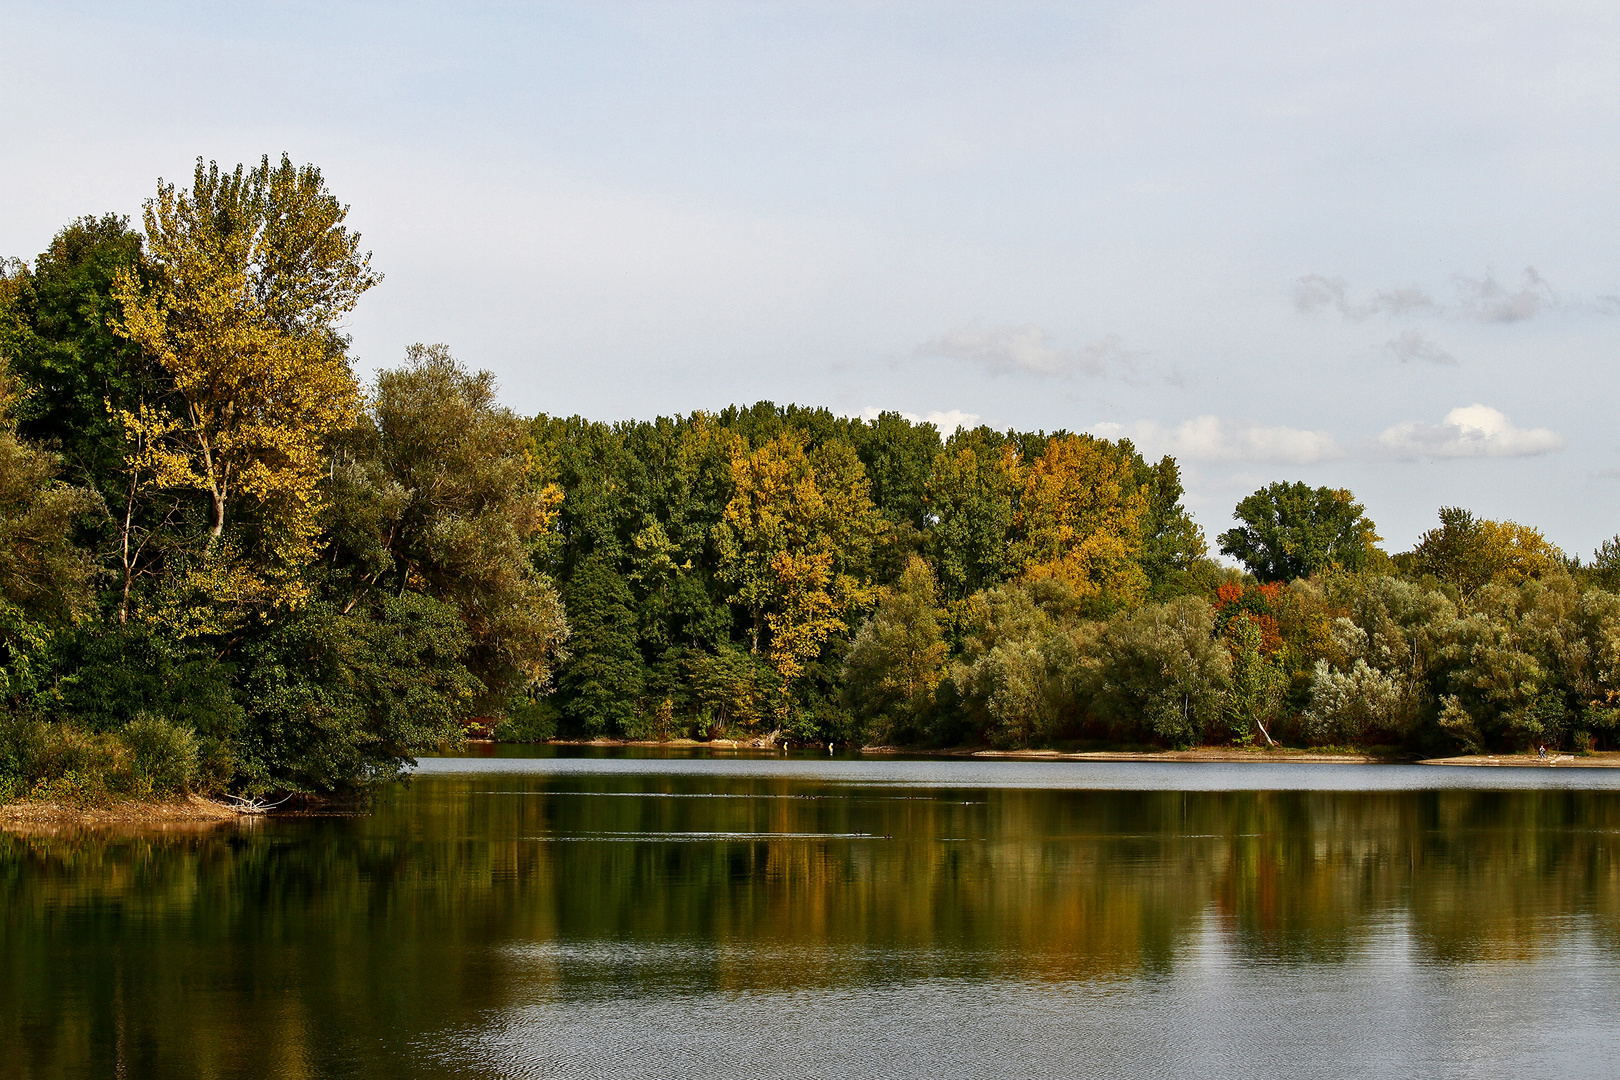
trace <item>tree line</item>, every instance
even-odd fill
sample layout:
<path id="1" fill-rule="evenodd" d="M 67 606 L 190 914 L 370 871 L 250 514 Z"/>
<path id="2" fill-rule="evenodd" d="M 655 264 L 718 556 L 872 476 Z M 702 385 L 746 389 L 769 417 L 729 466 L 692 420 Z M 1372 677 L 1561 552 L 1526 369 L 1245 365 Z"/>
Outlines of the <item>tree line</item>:
<path id="1" fill-rule="evenodd" d="M 443 345 L 413 345 L 401 364 L 360 385 L 341 320 L 381 279 L 319 171 L 284 158 L 228 170 L 198 161 L 190 189 L 160 183 L 137 228 L 118 214 L 75 220 L 30 264 L 11 259 L 0 276 L 0 773 L 6 794 L 210 787 L 248 793 L 338 790 L 395 774 L 413 755 L 479 731 L 503 737 L 744 738 L 919 744 L 1294 742 L 1476 748 L 1594 745 L 1612 735 L 1620 653 L 1620 537 L 1582 565 L 1530 528 L 1449 508 L 1413 551 L 1391 557 L 1350 492 L 1278 482 L 1243 500 L 1217 545 L 1248 572 L 1218 566 L 1184 505 L 1177 462 L 1083 433 L 937 429 L 890 412 L 868 421 L 772 402 L 613 425 L 574 417 L 520 417 L 499 404 L 491 375 L 466 369 Z"/>

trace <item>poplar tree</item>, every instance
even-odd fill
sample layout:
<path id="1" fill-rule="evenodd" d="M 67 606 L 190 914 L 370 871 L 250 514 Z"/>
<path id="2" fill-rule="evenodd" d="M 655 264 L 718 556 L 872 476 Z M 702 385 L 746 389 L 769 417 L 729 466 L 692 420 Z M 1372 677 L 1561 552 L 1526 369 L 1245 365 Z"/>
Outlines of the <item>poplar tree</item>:
<path id="1" fill-rule="evenodd" d="M 173 401 L 148 401 L 117 412 L 126 436 L 125 465 L 137 489 L 194 493 L 201 498 L 205 520 L 201 559 L 189 576 L 205 595 L 242 603 L 301 603 L 308 591 L 297 571 L 315 555 L 327 437 L 352 422 L 360 402 L 339 321 L 379 279 L 344 221 L 348 210 L 335 200 L 315 166 L 295 167 L 284 154 L 280 163 L 226 171 L 198 160 L 190 190 L 162 182 L 144 207 L 148 272 L 120 271 L 112 291 L 120 312 L 115 328 L 164 368 L 172 380 Z M 241 517 L 253 527 L 227 533 Z"/>

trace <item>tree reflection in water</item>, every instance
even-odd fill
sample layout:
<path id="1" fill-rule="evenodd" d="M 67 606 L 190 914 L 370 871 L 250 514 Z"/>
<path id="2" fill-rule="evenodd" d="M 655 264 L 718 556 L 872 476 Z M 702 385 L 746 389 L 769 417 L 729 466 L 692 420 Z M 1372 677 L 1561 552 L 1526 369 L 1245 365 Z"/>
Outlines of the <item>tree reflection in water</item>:
<path id="1" fill-rule="evenodd" d="M 860 1001 L 950 984 L 955 1009 L 1018 984 L 1076 994 L 1187 983 L 1218 947 L 1223 963 L 1316 972 L 1313 985 L 1379 961 L 1411 968 L 1542 964 L 1577 944 L 1618 973 L 1620 794 L 1598 791 L 1102 791 L 849 786 L 791 777 L 688 775 L 434 775 L 386 792 L 368 817 L 270 820 L 251 828 L 150 836 L 68 835 L 0 838 L 5 977 L 0 982 L 0 1076 L 136 1075 L 447 1075 L 508 1069 L 446 1058 L 439 1050 L 544 1004 L 553 1020 L 573 1008 L 666 1022 L 679 1001 L 728 1002 L 829 991 Z"/>

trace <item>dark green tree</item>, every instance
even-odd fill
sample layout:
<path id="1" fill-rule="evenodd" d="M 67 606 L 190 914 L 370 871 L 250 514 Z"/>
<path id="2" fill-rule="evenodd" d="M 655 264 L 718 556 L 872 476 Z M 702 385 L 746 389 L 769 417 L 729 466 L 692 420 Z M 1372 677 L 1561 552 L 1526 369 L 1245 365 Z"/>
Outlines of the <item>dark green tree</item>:
<path id="1" fill-rule="evenodd" d="M 454 606 L 408 591 L 398 596 L 375 592 L 345 614 L 328 601 L 310 603 L 246 645 L 242 699 L 248 704 L 245 737 L 239 752 L 237 784 L 252 793 L 282 791 L 331 792 L 393 778 L 418 755 L 460 737 L 460 720 L 470 715 L 483 687 L 463 663 L 472 643 L 466 624 Z"/>
<path id="2" fill-rule="evenodd" d="M 570 657 L 558 676 L 563 712 L 584 732 L 594 736 L 608 735 L 638 737 L 646 735 L 639 721 L 646 675 L 638 643 L 636 620 L 630 588 L 601 555 L 591 556 L 578 565 L 562 591 L 570 628 Z"/>
<path id="3" fill-rule="evenodd" d="M 1220 535 L 1220 551 L 1239 560 L 1262 582 L 1288 581 L 1313 575 L 1332 568 L 1354 571 L 1365 569 L 1380 557 L 1374 523 L 1365 516 L 1365 509 L 1347 489 L 1311 488 L 1302 482 L 1275 482 L 1243 499 L 1236 508 L 1233 516 L 1244 524 Z"/>
<path id="4" fill-rule="evenodd" d="M 555 654 L 568 633 L 561 605 L 550 579 L 536 569 L 530 554 L 559 493 L 541 487 L 529 471 L 527 424 L 494 401 L 494 378 L 487 372 L 469 373 L 442 345 L 410 347 L 405 366 L 380 373 L 370 413 L 349 436 L 330 473 L 344 509 L 333 512 L 332 537 L 342 545 L 328 553 L 330 561 L 347 572 L 347 580 L 336 586 L 348 605 L 374 588 L 385 588 L 398 597 L 415 590 L 456 607 L 472 635 L 469 665 L 489 695 L 479 706 L 483 712 L 496 713 L 512 695 L 549 682 Z"/>
<path id="5" fill-rule="evenodd" d="M 111 409 L 133 408 L 138 401 L 161 393 L 168 382 L 135 344 L 113 332 L 112 322 L 120 312 L 111 292 L 116 275 L 127 269 L 145 275 L 142 235 L 129 227 L 128 218 L 112 214 L 78 219 L 58 233 L 47 250 L 38 256 L 32 269 L 16 261 L 0 275 L 0 355 L 7 357 L 19 385 L 15 416 L 19 436 L 45 444 L 61 455 L 65 475 L 75 483 L 93 487 L 115 506 L 123 472 L 124 438 Z"/>
<path id="6" fill-rule="evenodd" d="M 1184 492 L 1177 461 L 1167 455 L 1151 466 L 1142 461 L 1128 442 L 1121 442 L 1121 448 L 1131 453 L 1137 462 L 1138 482 L 1148 490 L 1148 508 L 1144 522 L 1141 561 L 1149 582 L 1148 601 L 1161 601 L 1182 595 L 1211 592 L 1218 570 L 1208 557 L 1204 534 L 1181 502 Z"/>

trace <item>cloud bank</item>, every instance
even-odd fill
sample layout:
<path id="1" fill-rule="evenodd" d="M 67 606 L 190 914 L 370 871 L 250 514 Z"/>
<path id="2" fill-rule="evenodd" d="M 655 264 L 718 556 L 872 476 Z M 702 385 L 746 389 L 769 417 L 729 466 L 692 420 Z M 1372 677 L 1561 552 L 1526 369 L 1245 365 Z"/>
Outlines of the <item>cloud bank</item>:
<path id="1" fill-rule="evenodd" d="M 1547 428 L 1518 428 L 1502 412 L 1485 405 L 1477 403 L 1451 410 L 1438 425 L 1411 421 L 1392 426 L 1379 435 L 1378 444 L 1399 458 L 1523 457 L 1535 456 L 1562 449 L 1568 442 L 1563 436 Z"/>
<path id="2" fill-rule="evenodd" d="M 1133 378 L 1140 372 L 1135 354 L 1126 349 L 1118 337 L 1111 335 L 1077 349 L 1065 349 L 1049 343 L 1044 331 L 1036 327 L 990 327 L 971 325 L 956 328 L 918 345 L 909 355 L 913 358 L 939 358 L 959 360 L 977 365 L 992 375 L 1018 374 L 1049 378 L 1075 376 Z"/>
<path id="3" fill-rule="evenodd" d="M 1131 424 L 1101 423 L 1087 429 L 1093 434 L 1110 439 L 1129 438 L 1148 456 L 1171 454 L 1179 460 L 1202 462 L 1237 462 L 1300 465 L 1343 457 L 1343 452 L 1330 433 L 1222 418 L 1206 414 L 1166 428 L 1153 420 L 1142 420 Z"/>
<path id="4" fill-rule="evenodd" d="M 1608 296 L 1599 296 L 1595 301 L 1564 303 L 1534 267 L 1525 267 L 1517 285 L 1503 284 L 1492 269 L 1477 278 L 1458 273 L 1452 281 L 1457 297 L 1450 303 L 1439 302 L 1417 284 L 1386 289 L 1360 301 L 1352 298 L 1348 281 L 1312 273 L 1296 280 L 1294 294 L 1295 310 L 1305 314 L 1332 310 L 1348 320 L 1359 321 L 1381 314 L 1394 318 L 1435 317 L 1449 316 L 1491 324 L 1508 324 L 1530 320 L 1547 311 L 1566 310 L 1612 313 L 1620 309 Z"/>

